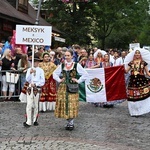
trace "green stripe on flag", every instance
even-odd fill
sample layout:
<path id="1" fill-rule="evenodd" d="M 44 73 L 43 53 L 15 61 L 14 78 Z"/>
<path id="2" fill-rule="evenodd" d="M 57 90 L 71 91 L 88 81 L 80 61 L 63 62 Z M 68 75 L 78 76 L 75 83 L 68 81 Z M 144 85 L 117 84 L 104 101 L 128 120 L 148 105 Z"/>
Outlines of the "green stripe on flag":
<path id="1" fill-rule="evenodd" d="M 86 101 L 86 97 L 85 86 L 85 82 L 81 82 L 83 83 L 79 84 L 79 101 L 87 102 Z"/>

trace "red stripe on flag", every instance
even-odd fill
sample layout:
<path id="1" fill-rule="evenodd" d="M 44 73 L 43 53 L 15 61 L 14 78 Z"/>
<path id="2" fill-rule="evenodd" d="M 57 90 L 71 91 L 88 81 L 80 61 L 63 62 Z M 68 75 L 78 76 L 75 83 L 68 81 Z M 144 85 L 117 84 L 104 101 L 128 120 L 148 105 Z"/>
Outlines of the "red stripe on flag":
<path id="1" fill-rule="evenodd" d="M 113 67 L 105 68 L 105 81 L 106 91 L 107 101 L 111 101 L 125 99 L 127 98 L 126 91 L 125 79 L 124 74 L 125 73 L 124 66 L 117 66 Z"/>

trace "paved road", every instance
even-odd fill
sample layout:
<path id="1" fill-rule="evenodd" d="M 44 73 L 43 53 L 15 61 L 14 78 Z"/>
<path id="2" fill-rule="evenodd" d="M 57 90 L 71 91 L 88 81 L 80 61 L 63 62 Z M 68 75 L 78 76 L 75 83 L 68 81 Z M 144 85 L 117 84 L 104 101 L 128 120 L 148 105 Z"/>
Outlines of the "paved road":
<path id="1" fill-rule="evenodd" d="M 75 121 L 75 130 L 71 131 L 67 131 L 64 129 L 65 121 L 66 120 L 55 118 L 53 112 L 42 113 L 40 114 L 39 123 L 40 125 L 36 127 L 24 128 L 22 124 L 25 120 L 24 116 L 25 108 L 26 104 L 21 103 L 17 102 L 1 102 L 0 105 L 0 150 L 150 150 L 150 114 L 145 115 L 137 118 L 129 116 L 126 102 L 118 105 L 114 108 L 107 109 L 98 107 L 96 108 L 92 105 L 87 103 L 81 102 L 80 103 L 79 117 Z"/>

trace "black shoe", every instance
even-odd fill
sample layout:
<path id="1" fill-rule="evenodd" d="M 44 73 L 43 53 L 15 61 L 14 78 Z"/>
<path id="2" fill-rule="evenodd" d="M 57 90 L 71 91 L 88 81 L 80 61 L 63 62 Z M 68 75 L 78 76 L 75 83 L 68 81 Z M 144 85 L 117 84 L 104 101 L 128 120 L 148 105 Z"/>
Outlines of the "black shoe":
<path id="1" fill-rule="evenodd" d="M 25 121 L 23 124 L 24 127 L 28 128 L 32 125 L 28 125 Z"/>
<path id="2" fill-rule="evenodd" d="M 69 131 L 72 131 L 74 129 L 74 125 L 69 125 Z"/>
<path id="3" fill-rule="evenodd" d="M 105 104 L 104 103 L 103 108 L 113 108 L 115 106 L 112 104 L 108 105 L 110 104 Z"/>
<path id="4" fill-rule="evenodd" d="M 94 103 L 94 106 L 97 107 L 98 107 L 98 103 Z"/>
<path id="5" fill-rule="evenodd" d="M 36 120 L 33 124 L 34 126 L 38 126 L 39 124 Z"/>
<path id="6" fill-rule="evenodd" d="M 39 112 L 43 113 L 47 112 L 42 110 Z"/>
<path id="7" fill-rule="evenodd" d="M 66 130 L 69 130 L 70 125 L 68 123 L 65 127 Z"/>
<path id="8" fill-rule="evenodd" d="M 16 102 L 20 102 L 20 100 L 18 99 L 12 99 L 12 101 Z"/>
<path id="9" fill-rule="evenodd" d="M 4 102 L 6 100 L 4 99 L 0 99 L 0 102 Z"/>

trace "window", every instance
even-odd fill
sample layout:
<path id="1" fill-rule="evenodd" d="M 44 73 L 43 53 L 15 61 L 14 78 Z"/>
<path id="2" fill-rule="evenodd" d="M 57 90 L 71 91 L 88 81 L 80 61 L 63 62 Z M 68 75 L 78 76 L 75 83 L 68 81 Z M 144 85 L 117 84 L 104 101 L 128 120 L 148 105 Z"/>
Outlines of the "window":
<path id="1" fill-rule="evenodd" d="M 18 11 L 20 11 L 24 13 L 28 13 L 28 0 L 18 0 Z"/>
<path id="2" fill-rule="evenodd" d="M 21 5 L 28 6 L 28 0 L 19 0 L 19 4 Z"/>

